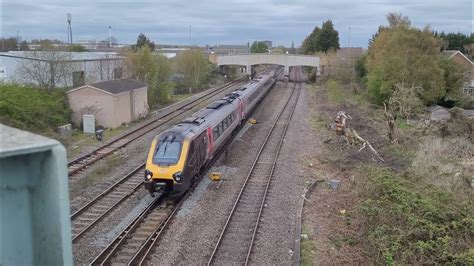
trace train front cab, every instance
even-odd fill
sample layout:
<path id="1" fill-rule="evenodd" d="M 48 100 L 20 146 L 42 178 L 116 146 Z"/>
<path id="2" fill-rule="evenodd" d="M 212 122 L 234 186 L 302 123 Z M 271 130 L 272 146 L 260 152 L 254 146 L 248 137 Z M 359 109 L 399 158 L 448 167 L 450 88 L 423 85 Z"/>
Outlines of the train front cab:
<path id="1" fill-rule="evenodd" d="M 193 183 L 196 176 L 199 172 L 206 159 L 207 139 L 205 132 L 194 139 L 189 136 L 183 136 L 178 132 L 164 132 L 152 141 L 146 164 L 145 177 L 144 185 L 153 197 L 155 192 L 160 193 L 164 193 L 176 195 L 180 195 L 187 191 Z"/>

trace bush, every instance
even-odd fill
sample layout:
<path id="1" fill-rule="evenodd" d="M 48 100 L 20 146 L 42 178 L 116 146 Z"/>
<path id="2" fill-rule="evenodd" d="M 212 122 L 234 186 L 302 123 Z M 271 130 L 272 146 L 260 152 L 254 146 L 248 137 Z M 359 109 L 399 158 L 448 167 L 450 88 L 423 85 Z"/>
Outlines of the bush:
<path id="1" fill-rule="evenodd" d="M 55 90 L 50 92 L 45 90 L 27 86 L 22 86 L 15 84 L 0 84 L 0 114 L 0 122 L 15 127 L 22 129 L 40 133 L 50 132 L 54 132 L 57 126 L 69 123 L 70 117 L 70 111 L 66 105 L 65 90 Z"/>
<path id="2" fill-rule="evenodd" d="M 469 202 L 458 201 L 453 194 L 441 189 L 406 176 L 397 175 L 387 170 L 372 171 L 368 179 L 371 185 L 366 185 L 366 199 L 357 211 L 367 220 L 368 231 L 366 236 L 372 247 L 373 256 L 384 261 L 378 261 L 390 265 L 397 264 L 455 264 L 472 265 L 474 261 L 472 249 L 474 234 L 474 219 L 472 215 L 472 207 Z M 364 173 L 370 173 L 371 170 L 364 169 Z"/>

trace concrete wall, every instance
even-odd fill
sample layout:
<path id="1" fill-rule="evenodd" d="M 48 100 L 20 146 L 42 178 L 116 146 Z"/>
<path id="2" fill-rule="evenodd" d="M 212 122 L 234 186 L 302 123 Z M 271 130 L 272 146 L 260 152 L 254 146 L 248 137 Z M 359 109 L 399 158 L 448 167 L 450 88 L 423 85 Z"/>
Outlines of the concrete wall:
<path id="1" fill-rule="evenodd" d="M 143 88 L 137 89 L 133 91 L 133 104 L 134 112 L 132 119 L 134 120 L 138 119 L 147 115 L 149 110 L 147 96 L 147 88 L 145 87 Z"/>
<path id="2" fill-rule="evenodd" d="M 75 126 L 80 126 L 82 122 L 82 115 L 85 114 L 95 115 L 96 121 L 96 126 L 100 125 L 104 127 L 111 127 L 115 126 L 114 119 L 115 106 L 114 101 L 114 96 L 92 88 L 87 85 L 80 89 L 67 94 L 69 107 L 71 108 L 72 112 L 71 119 Z"/>
<path id="3" fill-rule="evenodd" d="M 247 74 L 251 73 L 251 66 L 259 64 L 270 64 L 281 65 L 285 67 L 285 74 L 287 75 L 289 71 L 289 66 L 310 66 L 319 68 L 320 64 L 320 58 L 315 56 L 301 55 L 279 54 L 241 54 L 239 55 L 213 55 L 210 60 L 220 66 L 223 65 L 239 65 L 246 66 L 247 70 L 246 69 Z"/>
<path id="4" fill-rule="evenodd" d="M 114 103 L 113 105 L 114 111 L 111 115 L 111 118 L 109 122 L 110 126 L 108 127 L 112 128 L 115 128 L 120 126 L 124 123 L 129 123 L 132 121 L 131 112 L 130 91 L 120 94 L 114 96 Z"/>
<path id="5" fill-rule="evenodd" d="M 139 118 L 146 116 L 149 110 L 147 102 L 147 87 L 125 92 L 118 94 L 111 94 L 92 88 L 86 85 L 84 87 L 78 90 L 67 93 L 69 106 L 73 112 L 71 118 L 71 119 L 75 126 L 79 127 L 82 123 L 82 114 L 88 114 L 95 115 L 96 122 L 96 126 L 102 126 L 108 128 L 115 128 L 120 126 L 124 123 L 129 123 Z"/>

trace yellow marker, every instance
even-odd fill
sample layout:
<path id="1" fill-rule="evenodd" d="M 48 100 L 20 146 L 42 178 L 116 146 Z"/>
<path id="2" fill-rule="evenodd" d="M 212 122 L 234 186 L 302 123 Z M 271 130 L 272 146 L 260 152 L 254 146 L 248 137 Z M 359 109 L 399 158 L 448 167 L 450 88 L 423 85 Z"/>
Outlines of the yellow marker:
<path id="1" fill-rule="evenodd" d="M 250 124 L 256 124 L 257 122 L 258 121 L 254 118 L 251 118 L 248 120 Z"/>
<path id="2" fill-rule="evenodd" d="M 222 174 L 220 173 L 214 172 L 209 174 L 209 178 L 213 181 L 220 181 L 222 177 Z"/>

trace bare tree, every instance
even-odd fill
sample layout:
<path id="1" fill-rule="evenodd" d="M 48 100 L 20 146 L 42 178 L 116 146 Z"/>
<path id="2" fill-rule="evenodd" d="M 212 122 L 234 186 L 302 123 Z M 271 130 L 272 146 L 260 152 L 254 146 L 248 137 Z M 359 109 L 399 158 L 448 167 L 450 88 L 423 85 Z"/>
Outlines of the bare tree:
<path id="1" fill-rule="evenodd" d="M 72 62 L 69 54 L 68 53 L 51 50 L 49 51 L 34 51 L 28 54 L 28 56 L 19 61 L 16 74 L 18 79 L 26 83 L 34 83 L 43 88 L 53 89 L 59 82 L 67 86 L 72 84 L 72 72 L 76 70 L 78 67 L 77 63 Z"/>

